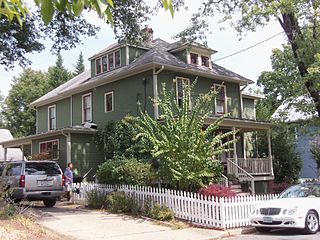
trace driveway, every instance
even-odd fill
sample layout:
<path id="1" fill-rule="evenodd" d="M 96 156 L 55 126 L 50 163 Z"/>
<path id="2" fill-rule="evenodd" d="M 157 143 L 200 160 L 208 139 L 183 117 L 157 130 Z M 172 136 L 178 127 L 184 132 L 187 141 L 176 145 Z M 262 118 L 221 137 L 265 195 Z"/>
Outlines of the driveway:
<path id="1" fill-rule="evenodd" d="M 275 230 L 269 233 L 256 233 L 254 234 L 237 236 L 237 237 L 228 238 L 228 240 L 278 240 L 319 240 L 320 238 L 320 233 L 313 235 L 305 235 L 301 233 L 301 231 L 293 229 L 290 229 L 286 230 Z"/>
<path id="2" fill-rule="evenodd" d="M 217 238 L 224 233 L 221 231 L 195 228 L 175 229 L 165 226 L 158 225 L 153 222 L 120 214 L 113 214 L 101 211 L 94 211 L 83 209 L 76 209 L 72 206 L 62 206 L 61 204 L 53 208 L 36 207 L 36 210 L 40 212 L 42 216 L 39 222 L 46 227 L 62 234 L 67 235 L 75 239 L 84 240 L 92 239 L 97 240 L 103 239 L 114 240 L 151 240 L 161 240 L 165 239 L 172 240 L 205 240 Z"/>

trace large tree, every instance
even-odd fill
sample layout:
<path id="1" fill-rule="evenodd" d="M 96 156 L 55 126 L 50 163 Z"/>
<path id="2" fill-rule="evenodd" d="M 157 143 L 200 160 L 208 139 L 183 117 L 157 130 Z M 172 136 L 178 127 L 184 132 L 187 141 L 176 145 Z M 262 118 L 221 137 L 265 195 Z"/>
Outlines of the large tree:
<path id="1" fill-rule="evenodd" d="M 12 87 L 7 97 L 6 97 L 2 112 L 6 126 L 11 132 L 15 137 L 27 136 L 35 133 L 36 129 L 36 111 L 30 108 L 29 104 L 47 92 L 49 86 L 48 81 L 47 74 L 40 71 L 35 71 L 29 68 L 23 71 L 19 76 L 13 79 Z"/>
<path id="2" fill-rule="evenodd" d="M 73 67 L 75 67 L 75 71 L 73 73 L 74 76 L 76 76 L 80 74 L 85 71 L 84 59 L 83 56 L 82 52 L 80 52 L 79 56 L 76 62 L 76 65 Z"/>
<path id="3" fill-rule="evenodd" d="M 54 89 L 72 78 L 72 73 L 64 67 L 62 57 L 60 53 L 58 53 L 56 62 L 54 66 L 49 67 L 48 72 L 48 80 L 49 86 L 48 90 L 50 90 Z"/>
<path id="4" fill-rule="evenodd" d="M 202 31 L 208 28 L 208 19 L 205 17 L 212 17 L 218 13 L 222 14 L 225 21 L 230 20 L 237 31 L 241 34 L 247 31 L 254 31 L 260 26 L 266 26 L 272 19 L 278 21 L 284 32 L 287 37 L 295 65 L 301 78 L 299 80 L 307 91 L 314 103 L 314 108 L 320 117 L 320 65 L 319 61 L 320 43 L 319 39 L 320 29 L 320 14 L 319 16 L 320 4 L 318 1 L 310 0 L 288 0 L 284 1 L 268 0 L 257 1 L 255 0 L 229 0 L 223 1 L 209 0 L 205 0 L 201 6 L 198 13 L 193 16 L 191 26 L 177 36 L 180 37 L 187 37 L 193 39 L 202 38 L 207 31 Z"/>

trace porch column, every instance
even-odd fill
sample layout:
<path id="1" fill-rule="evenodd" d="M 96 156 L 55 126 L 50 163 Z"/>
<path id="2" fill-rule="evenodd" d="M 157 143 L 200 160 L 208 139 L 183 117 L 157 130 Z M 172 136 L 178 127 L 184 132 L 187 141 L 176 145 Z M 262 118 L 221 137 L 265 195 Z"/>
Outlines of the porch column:
<path id="1" fill-rule="evenodd" d="M 271 175 L 274 176 L 273 165 L 272 153 L 271 144 L 271 129 L 269 129 L 267 133 L 268 141 L 268 150 L 269 156 Z"/>
<path id="2" fill-rule="evenodd" d="M 242 134 L 243 140 L 243 152 L 244 162 L 246 165 L 246 142 L 245 133 Z"/>
<path id="3" fill-rule="evenodd" d="M 21 148 L 22 158 L 20 159 L 24 160 L 24 147 L 25 146 L 21 145 Z"/>
<path id="4" fill-rule="evenodd" d="M 236 131 L 235 127 L 232 127 L 233 135 L 233 142 L 234 140 L 233 145 L 233 151 L 234 155 L 233 153 L 234 157 L 233 155 L 235 161 L 234 163 L 238 166 L 237 150 L 236 143 L 236 135 L 235 131 Z M 238 175 L 238 169 L 236 168 L 235 167 L 236 171 L 236 178 Z"/>
<path id="5" fill-rule="evenodd" d="M 4 148 L 4 161 L 8 160 L 7 159 L 7 148 Z"/>

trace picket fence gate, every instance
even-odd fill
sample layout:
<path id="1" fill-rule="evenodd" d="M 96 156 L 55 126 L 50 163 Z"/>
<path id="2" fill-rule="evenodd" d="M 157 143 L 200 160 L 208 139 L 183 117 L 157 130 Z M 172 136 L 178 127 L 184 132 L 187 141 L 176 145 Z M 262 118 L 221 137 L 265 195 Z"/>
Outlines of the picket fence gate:
<path id="1" fill-rule="evenodd" d="M 196 225 L 212 228 L 221 229 L 226 229 L 249 226 L 251 225 L 250 220 L 250 215 L 253 209 L 256 204 L 276 198 L 278 195 L 274 194 L 246 196 L 224 197 L 217 198 L 213 197 L 209 197 L 196 193 L 159 188 L 141 186 L 119 185 L 108 185 L 92 183 L 78 183 L 73 185 L 73 189 L 79 189 L 79 193 L 73 193 L 73 201 L 78 204 L 87 205 L 87 193 L 93 190 L 100 191 L 103 195 L 115 191 L 122 191 L 128 194 L 133 194 L 138 201 L 148 201 L 169 207 L 174 213 L 175 217 L 188 221 Z"/>

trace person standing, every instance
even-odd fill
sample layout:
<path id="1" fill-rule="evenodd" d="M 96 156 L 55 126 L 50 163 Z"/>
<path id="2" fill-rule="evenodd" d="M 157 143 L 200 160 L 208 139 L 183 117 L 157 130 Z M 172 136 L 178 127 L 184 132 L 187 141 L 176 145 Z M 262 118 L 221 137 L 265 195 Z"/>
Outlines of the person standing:
<path id="1" fill-rule="evenodd" d="M 64 172 L 65 179 L 66 193 L 66 195 L 69 202 L 71 198 L 71 194 L 73 179 L 73 166 L 71 162 L 67 164 L 67 167 Z"/>

